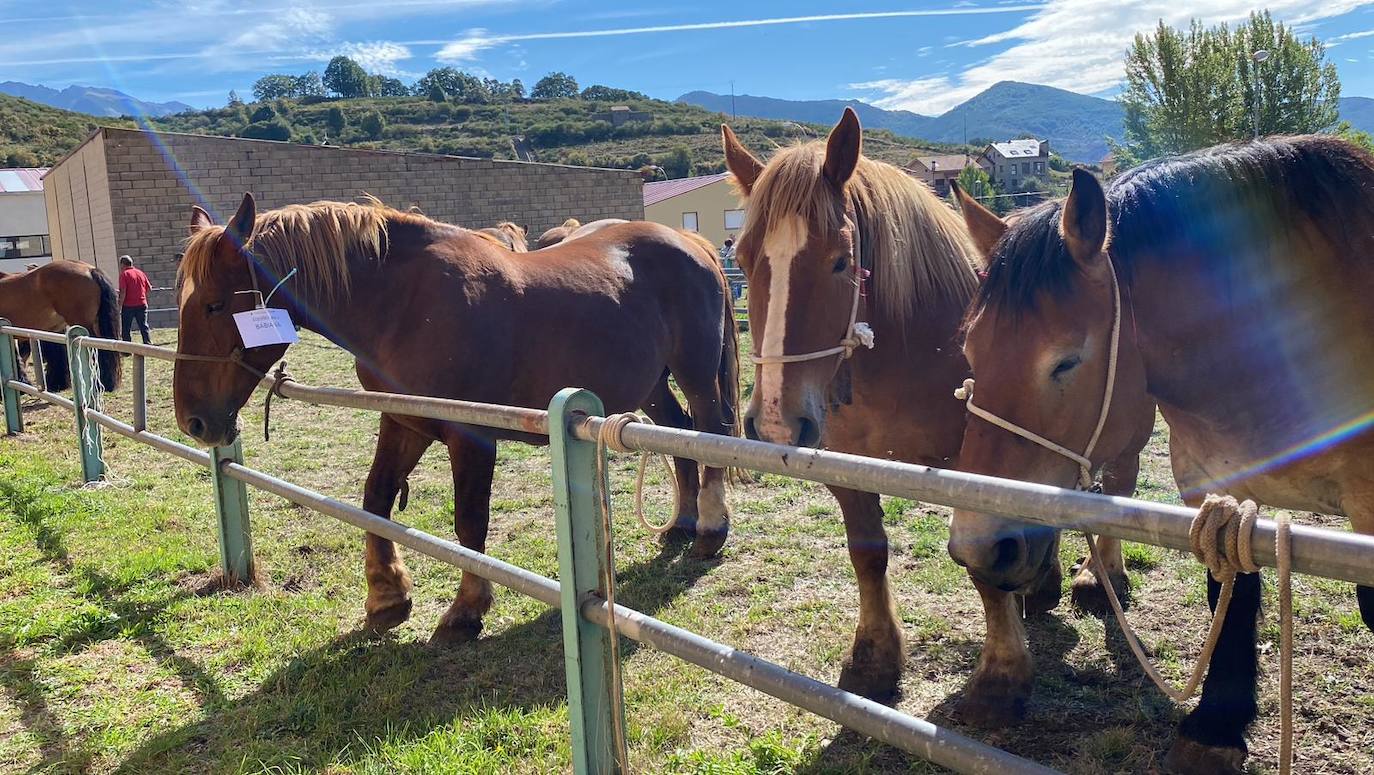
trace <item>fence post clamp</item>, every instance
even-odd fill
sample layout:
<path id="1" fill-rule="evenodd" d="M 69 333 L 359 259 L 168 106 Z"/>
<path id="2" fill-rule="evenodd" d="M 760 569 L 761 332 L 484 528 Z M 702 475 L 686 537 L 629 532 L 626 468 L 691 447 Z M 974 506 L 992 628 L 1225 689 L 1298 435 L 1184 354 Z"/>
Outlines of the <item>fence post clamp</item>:
<path id="1" fill-rule="evenodd" d="M 81 326 L 70 326 L 66 332 L 66 344 L 70 369 L 78 442 L 84 481 L 88 483 L 99 481 L 105 472 L 102 454 L 102 438 L 100 424 L 87 420 L 86 409 L 100 410 L 97 371 L 93 372 L 92 355 L 94 351 L 80 344 L 80 338 L 89 336 L 89 331 Z"/>

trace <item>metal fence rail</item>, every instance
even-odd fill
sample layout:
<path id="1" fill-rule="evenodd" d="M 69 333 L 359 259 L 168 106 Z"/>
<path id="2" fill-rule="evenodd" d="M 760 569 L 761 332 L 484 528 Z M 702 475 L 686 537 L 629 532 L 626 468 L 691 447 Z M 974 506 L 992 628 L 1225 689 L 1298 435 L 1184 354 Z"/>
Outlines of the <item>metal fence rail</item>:
<path id="1" fill-rule="evenodd" d="M 144 358 L 175 360 L 173 350 L 93 337 L 74 327 L 66 336 L 11 327 L 0 319 L 0 387 L 9 433 L 22 431 L 19 395 L 29 395 L 74 410 L 79 427 L 87 422 L 211 470 L 216 499 L 222 563 L 228 581 L 254 577 L 245 486 L 269 492 L 478 575 L 564 611 L 565 647 L 575 771 L 612 772 L 620 768 L 607 727 L 622 709 L 610 706 L 611 682 L 620 678 L 606 663 L 609 613 L 597 572 L 606 562 L 593 493 L 600 487 L 591 454 L 602 419 L 599 400 L 585 391 L 563 390 L 548 411 L 398 394 L 308 386 L 288 380 L 278 387 L 282 396 L 315 404 L 423 417 L 549 437 L 553 451 L 561 583 L 245 466 L 238 443 L 206 452 L 147 431 Z M 824 451 L 802 449 L 635 423 L 621 433 L 628 448 L 691 458 L 713 466 L 732 466 L 1015 517 L 1061 528 L 1082 528 L 1135 541 L 1184 550 L 1193 513 L 1184 508 Z M 979 773 L 1047 773 L 1053 770 L 828 685 L 617 604 L 615 621 L 619 633 L 954 770 Z M 14 336 L 68 343 L 74 368 L 98 348 L 133 355 L 134 424 L 126 423 L 102 411 L 78 390 L 73 401 L 15 380 Z M 1374 537 L 1294 525 L 1292 539 L 1293 569 L 1309 574 L 1374 585 Z M 1274 565 L 1274 522 L 1261 520 L 1253 543 L 1257 561 Z M 87 464 L 88 444 L 84 437 L 79 444 L 88 480 L 104 470 Z"/>

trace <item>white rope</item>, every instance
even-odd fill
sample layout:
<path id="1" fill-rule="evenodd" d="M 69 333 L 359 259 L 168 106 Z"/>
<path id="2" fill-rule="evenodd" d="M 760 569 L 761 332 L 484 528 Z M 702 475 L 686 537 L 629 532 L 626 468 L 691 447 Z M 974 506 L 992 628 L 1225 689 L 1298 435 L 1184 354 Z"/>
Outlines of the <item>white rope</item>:
<path id="1" fill-rule="evenodd" d="M 1195 556 L 1221 585 L 1219 597 L 1201 653 L 1186 684 L 1180 690 L 1167 682 L 1146 654 L 1136 633 L 1128 621 L 1092 534 L 1084 533 L 1108 602 L 1134 656 L 1152 682 L 1174 701 L 1184 704 L 1194 696 L 1205 675 L 1221 633 L 1234 590 L 1237 573 L 1257 573 L 1260 569 L 1251 552 L 1251 538 L 1259 507 L 1252 501 L 1237 502 L 1232 496 L 1208 495 L 1190 527 L 1190 543 Z M 1122 316 L 1122 302 L 1119 281 L 1109 255 L 1106 259 L 1113 287 L 1113 318 L 1104 394 L 1096 425 L 1082 455 L 973 404 L 975 381 L 970 377 L 954 392 L 972 415 L 1073 461 L 1079 468 L 1079 489 L 1093 488 L 1091 457 L 1103 431 L 1111 407 L 1118 366 Z M 1291 773 L 1293 732 L 1292 691 L 1292 654 L 1293 632 L 1291 592 L 1291 529 L 1286 514 L 1280 512 L 1277 520 L 1276 549 L 1279 583 L 1281 638 L 1281 735 L 1279 761 L 1281 775 Z"/>
<path id="2" fill-rule="evenodd" d="M 673 510 L 667 521 L 660 525 L 654 525 L 645 517 L 644 504 L 644 486 L 647 463 L 651 453 L 641 450 L 635 485 L 635 505 L 636 515 L 641 526 L 654 535 L 662 535 L 674 529 L 676 516 L 681 511 L 680 495 L 676 482 L 676 475 L 668 456 L 662 453 L 658 456 L 669 479 L 673 484 Z M 619 413 L 606 418 L 601 428 L 601 434 L 598 438 L 598 443 L 617 452 L 628 453 L 633 451 L 624 445 L 621 434 L 624 428 L 631 423 L 640 422 L 655 425 L 651 418 L 633 413 Z M 599 454 L 604 454 L 604 450 L 599 447 Z"/>

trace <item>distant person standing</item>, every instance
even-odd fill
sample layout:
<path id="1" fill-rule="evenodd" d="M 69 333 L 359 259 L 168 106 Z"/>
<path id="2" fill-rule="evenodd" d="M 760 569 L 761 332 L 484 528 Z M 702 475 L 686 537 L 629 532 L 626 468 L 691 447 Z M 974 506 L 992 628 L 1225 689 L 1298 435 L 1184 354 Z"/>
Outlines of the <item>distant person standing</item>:
<path id="1" fill-rule="evenodd" d="M 735 261 L 735 248 L 733 238 L 726 238 L 723 244 L 719 251 L 719 255 L 722 261 L 723 266 L 727 268 L 732 268 Z"/>
<path id="2" fill-rule="evenodd" d="M 121 309 L 121 335 L 123 340 L 130 341 L 132 324 L 137 323 L 144 344 L 151 344 L 150 332 L 147 322 L 148 293 L 151 289 L 151 284 L 145 273 L 135 267 L 131 256 L 125 255 L 120 257 L 119 292 L 119 301 Z"/>

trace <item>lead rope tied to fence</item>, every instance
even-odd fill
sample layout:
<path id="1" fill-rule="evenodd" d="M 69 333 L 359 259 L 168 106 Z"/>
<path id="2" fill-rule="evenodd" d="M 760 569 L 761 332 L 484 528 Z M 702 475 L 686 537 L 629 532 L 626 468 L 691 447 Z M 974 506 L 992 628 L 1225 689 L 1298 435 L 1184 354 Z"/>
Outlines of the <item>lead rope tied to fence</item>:
<path id="1" fill-rule="evenodd" d="M 680 494 L 676 485 L 675 474 L 668 456 L 663 454 L 658 455 L 670 482 L 674 482 L 673 491 L 673 507 L 670 517 L 662 525 L 655 525 L 647 519 L 644 509 L 644 488 L 646 469 L 651 452 L 641 450 L 635 485 L 635 509 L 637 518 L 642 528 L 659 537 L 675 528 L 676 515 L 681 511 Z M 635 452 L 623 444 L 621 433 L 626 426 L 632 423 L 639 422 L 655 425 L 652 419 L 635 413 L 621 413 L 606 417 L 602 427 L 603 436 L 599 436 L 598 443 L 616 452 L 627 453 Z M 598 446 L 598 462 L 604 455 L 604 448 Z"/>
<path id="2" fill-rule="evenodd" d="M 620 649 L 615 602 L 615 561 L 608 456 L 607 450 L 628 451 L 621 436 L 624 427 L 640 419 L 633 413 L 620 413 L 604 418 L 597 435 L 595 451 L 596 471 L 596 484 L 601 515 L 606 562 L 603 571 L 603 583 L 608 609 L 607 627 L 610 637 L 610 653 L 613 673 L 611 685 L 613 708 L 623 708 Z M 612 732 L 617 756 L 627 755 L 627 744 L 623 713 L 612 712 Z M 644 459 L 641 458 L 639 482 L 643 479 Z M 628 762 L 621 761 L 622 770 L 628 772 Z"/>
<path id="3" fill-rule="evenodd" d="M 1190 699 L 1203 679 L 1221 632 L 1232 596 L 1236 574 L 1258 572 L 1261 568 L 1253 560 L 1250 540 L 1259 509 L 1253 501 L 1238 502 L 1231 496 L 1208 495 L 1190 527 L 1190 545 L 1195 556 L 1222 585 L 1205 644 L 1187 684 L 1181 691 L 1166 682 L 1145 653 L 1133 628 L 1129 624 L 1101 557 L 1093 533 L 1083 532 L 1113 613 L 1136 659 L 1153 682 L 1168 696 L 1180 704 Z M 1097 423 L 1082 455 L 974 404 L 975 379 L 969 378 L 953 393 L 974 416 L 1071 460 L 1079 467 L 1078 489 L 1094 490 L 1091 458 L 1109 415 L 1117 373 L 1123 308 L 1120 285 L 1109 254 L 1106 258 L 1113 294 L 1113 321 L 1109 344 L 1106 383 Z M 1290 775 L 1292 762 L 1292 670 L 1291 529 L 1286 514 L 1278 514 L 1275 549 L 1280 602 L 1281 652 L 1280 702 L 1281 732 L 1279 761 L 1281 775 Z"/>

